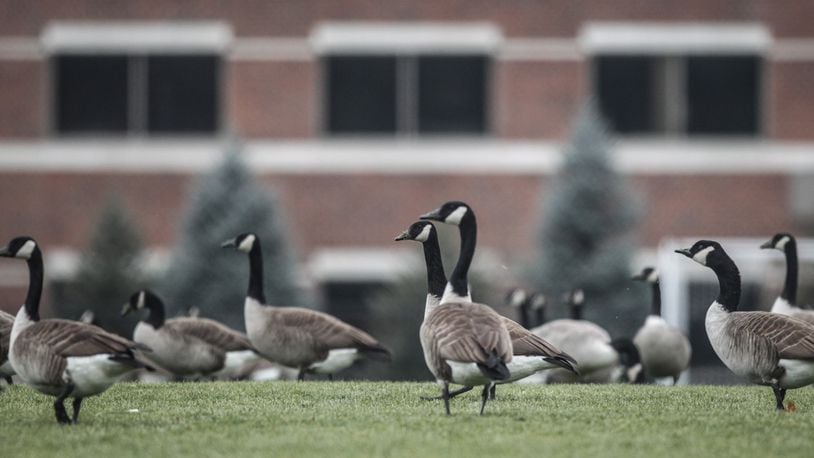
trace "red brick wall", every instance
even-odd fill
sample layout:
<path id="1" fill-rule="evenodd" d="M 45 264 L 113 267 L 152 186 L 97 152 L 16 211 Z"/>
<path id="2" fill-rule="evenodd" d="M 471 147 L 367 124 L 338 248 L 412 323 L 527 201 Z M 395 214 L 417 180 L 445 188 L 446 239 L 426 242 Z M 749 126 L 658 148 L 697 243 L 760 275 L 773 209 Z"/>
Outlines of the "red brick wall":
<path id="1" fill-rule="evenodd" d="M 20 61 L 0 60 L 0 138 L 16 138 L 37 137 L 45 132 L 45 120 L 43 104 L 45 103 L 44 84 L 45 75 L 43 63 L 29 60 Z"/>
<path id="2" fill-rule="evenodd" d="M 775 62 L 768 61 L 767 65 L 768 89 L 765 112 L 768 117 L 768 135 L 774 138 L 783 139 L 814 139 L 814 93 L 811 89 L 814 85 L 814 61 L 806 62 L 785 61 Z"/>
<path id="3" fill-rule="evenodd" d="M 229 116 L 236 132 L 245 137 L 266 137 L 279 138 L 310 137 L 316 134 L 318 116 L 316 70 L 318 65 L 312 61 L 277 61 L 273 62 L 230 62 L 227 81 L 228 91 Z"/>

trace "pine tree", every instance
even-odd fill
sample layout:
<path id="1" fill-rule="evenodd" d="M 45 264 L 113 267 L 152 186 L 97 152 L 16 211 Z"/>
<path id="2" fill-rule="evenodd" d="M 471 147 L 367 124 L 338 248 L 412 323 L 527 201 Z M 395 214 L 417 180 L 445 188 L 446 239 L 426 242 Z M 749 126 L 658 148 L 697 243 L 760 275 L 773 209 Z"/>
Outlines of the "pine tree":
<path id="1" fill-rule="evenodd" d="M 113 197 L 103 209 L 95 225 L 88 248 L 82 253 L 78 271 L 74 279 L 67 284 L 61 298 L 56 294 L 58 299 L 54 304 L 55 313 L 67 319 L 77 320 L 85 310 L 91 310 L 102 327 L 110 331 L 126 336 L 130 335 L 133 322 L 120 316 L 121 306 L 134 291 L 143 285 L 145 279 L 141 267 L 143 244 L 137 228 L 118 199 Z"/>
<path id="2" fill-rule="evenodd" d="M 530 273 L 531 281 L 538 289 L 556 297 L 574 288 L 583 288 L 586 297 L 585 318 L 598 322 L 613 334 L 628 335 L 638 326 L 646 309 L 641 306 L 643 299 L 639 297 L 639 288 L 630 288 L 631 260 L 635 250 L 634 232 L 639 218 L 641 205 L 639 199 L 628 186 L 624 178 L 614 170 L 611 158 L 611 141 L 608 128 L 593 104 L 589 102 L 577 117 L 569 144 L 564 148 L 562 165 L 552 185 L 546 187 L 538 241 L 541 251 L 541 257 Z"/>
<path id="3" fill-rule="evenodd" d="M 263 250 L 265 289 L 269 303 L 281 305 L 298 305 L 301 301 L 295 283 L 298 269 L 288 242 L 282 215 L 274 194 L 256 182 L 241 157 L 237 148 L 233 147 L 216 167 L 196 184 L 188 199 L 188 205 L 182 225 L 180 240 L 172 252 L 170 265 L 158 288 L 168 308 L 168 317 L 180 313 L 192 306 L 198 307 L 202 316 L 218 320 L 236 329 L 244 329 L 243 306 L 249 276 L 247 258 L 234 251 L 221 249 L 221 243 L 242 233 L 253 232 L 259 236 Z"/>

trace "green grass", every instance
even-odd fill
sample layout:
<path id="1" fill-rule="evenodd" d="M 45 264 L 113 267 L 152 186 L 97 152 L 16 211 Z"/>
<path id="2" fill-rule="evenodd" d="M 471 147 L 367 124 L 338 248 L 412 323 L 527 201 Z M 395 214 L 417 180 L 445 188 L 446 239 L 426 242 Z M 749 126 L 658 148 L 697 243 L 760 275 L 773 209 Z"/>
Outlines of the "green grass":
<path id="1" fill-rule="evenodd" d="M 427 456 L 749 456 L 809 456 L 814 446 L 814 389 L 791 390 L 787 400 L 795 401 L 797 412 L 776 414 L 770 388 L 756 387 L 559 386 L 504 386 L 498 388 L 498 401 L 488 403 L 485 416 L 478 417 L 479 394 L 474 391 L 452 401 L 452 417 L 444 416 L 442 402 L 419 401 L 418 396 L 437 393 L 435 385 L 427 383 L 309 382 L 236 383 L 219 382 L 172 384 L 119 384 L 102 395 L 85 400 L 79 425 L 60 427 L 54 421 L 52 399 L 18 384 L 0 394 L 0 454 L 4 457 L 52 456 L 151 456 L 300 456 L 405 456 L 420 458 Z"/>

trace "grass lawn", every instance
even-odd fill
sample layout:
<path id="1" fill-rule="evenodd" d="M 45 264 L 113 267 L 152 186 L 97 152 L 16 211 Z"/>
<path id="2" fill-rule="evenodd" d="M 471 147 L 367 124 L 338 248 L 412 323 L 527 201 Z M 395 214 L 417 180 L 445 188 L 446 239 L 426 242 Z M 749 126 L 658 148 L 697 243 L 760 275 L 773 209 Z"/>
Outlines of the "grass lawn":
<path id="1" fill-rule="evenodd" d="M 791 390 L 786 398 L 796 403 L 796 412 L 776 414 L 771 389 L 763 387 L 674 387 L 609 385 L 555 386 L 514 385 L 498 387 L 498 401 L 488 403 L 484 417 L 478 417 L 479 393 L 475 390 L 452 401 L 452 417 L 445 417 L 441 401 L 420 401 L 418 396 L 438 393 L 431 383 L 319 382 L 219 382 L 213 383 L 119 384 L 102 395 L 85 400 L 79 425 L 59 427 L 54 420 L 52 399 L 18 384 L 0 394 L 0 454 L 4 457 L 54 456 L 67 457 L 204 456 L 408 456 L 415 458 L 430 456 L 736 456 L 740 457 L 809 456 L 814 452 L 814 389 Z"/>

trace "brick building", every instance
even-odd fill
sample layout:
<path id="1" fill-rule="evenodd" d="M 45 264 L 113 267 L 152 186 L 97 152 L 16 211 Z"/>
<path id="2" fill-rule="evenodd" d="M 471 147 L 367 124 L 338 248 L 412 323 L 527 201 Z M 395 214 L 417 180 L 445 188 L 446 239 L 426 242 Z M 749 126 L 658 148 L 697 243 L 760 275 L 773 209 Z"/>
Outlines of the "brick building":
<path id="1" fill-rule="evenodd" d="M 593 95 L 618 132 L 617 163 L 648 201 L 640 238 L 651 260 L 664 238 L 766 238 L 780 229 L 806 234 L 814 221 L 808 190 L 814 190 L 814 26 L 814 3 L 802 1 L 737 0 L 640 2 L 439 0 L 430 2 L 301 0 L 281 2 L 153 1 L 2 1 L 0 7 L 0 234 L 34 233 L 50 253 L 49 273 L 68 275 L 100 207 L 110 193 L 118 193 L 138 220 L 150 246 L 159 252 L 173 243 L 189 181 L 217 161 L 226 136 L 234 134 L 246 141 L 246 157 L 255 172 L 279 193 L 299 256 L 316 286 L 383 282 L 400 263 L 402 251 L 389 241 L 420 213 L 450 198 L 469 200 L 481 219 L 480 246 L 510 265 L 529 259 L 542 189 L 557 166 L 559 149 L 576 109 Z M 20 265 L 0 264 L 0 307 L 15 310 L 27 282 Z"/>

